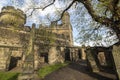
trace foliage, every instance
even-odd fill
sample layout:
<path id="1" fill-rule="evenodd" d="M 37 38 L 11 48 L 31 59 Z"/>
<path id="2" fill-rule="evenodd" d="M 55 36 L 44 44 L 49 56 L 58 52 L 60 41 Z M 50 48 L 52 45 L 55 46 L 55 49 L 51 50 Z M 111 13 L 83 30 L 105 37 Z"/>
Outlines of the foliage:
<path id="1" fill-rule="evenodd" d="M 64 63 L 58 63 L 53 65 L 49 65 L 41 68 L 39 71 L 39 75 L 42 79 L 43 78 L 47 75 L 59 69 L 68 65 L 70 63 L 68 62 Z"/>
<path id="2" fill-rule="evenodd" d="M 0 72 L 0 80 L 17 80 L 17 78 L 19 74 L 20 73 L 12 72 Z"/>

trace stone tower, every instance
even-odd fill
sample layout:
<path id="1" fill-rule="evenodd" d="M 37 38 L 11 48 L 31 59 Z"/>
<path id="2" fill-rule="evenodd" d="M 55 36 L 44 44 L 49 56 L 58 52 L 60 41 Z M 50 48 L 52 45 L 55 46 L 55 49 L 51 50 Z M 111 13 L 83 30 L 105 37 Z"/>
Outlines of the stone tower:
<path id="1" fill-rule="evenodd" d="M 66 35 L 66 39 L 69 40 L 69 46 L 73 46 L 73 40 L 72 27 L 70 21 L 70 16 L 68 12 L 65 12 L 62 18 L 62 22 L 63 26 L 62 24 L 63 31 L 63 35 L 64 33 Z"/>
<path id="2" fill-rule="evenodd" d="M 52 22 L 50 27 L 45 29 L 48 29 L 46 30 L 53 31 L 51 32 L 58 34 L 66 36 L 65 37 L 65 39 L 64 39 L 66 43 L 63 45 L 69 46 L 73 46 L 73 40 L 72 27 L 70 23 L 70 17 L 68 12 L 65 12 L 63 15 L 62 20 L 61 18 L 62 24 L 61 25 L 57 25 L 57 22 L 56 21 Z"/>
<path id="3" fill-rule="evenodd" d="M 7 7 L 3 7 L 0 14 L 0 23 L 4 25 L 14 26 L 15 27 L 19 27 L 24 26 L 24 25 L 26 22 L 26 14 L 25 16 L 24 12 L 19 9 L 15 9 L 14 7 L 10 6 L 5 6 Z"/>

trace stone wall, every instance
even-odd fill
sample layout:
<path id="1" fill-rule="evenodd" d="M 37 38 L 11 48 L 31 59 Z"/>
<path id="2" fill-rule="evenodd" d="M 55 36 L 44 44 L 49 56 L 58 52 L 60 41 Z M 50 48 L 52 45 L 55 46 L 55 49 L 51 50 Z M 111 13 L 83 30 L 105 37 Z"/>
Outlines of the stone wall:
<path id="1" fill-rule="evenodd" d="M 3 66 L 5 67 L 1 67 L 1 70 L 9 70 L 10 67 L 10 70 L 13 64 L 17 66 L 21 66 L 22 62 L 21 64 L 22 55 L 23 57 L 23 52 L 25 48 L 25 45 L 27 45 L 29 37 L 29 34 L 24 33 L 26 32 L 22 32 L 9 28 L 4 28 L 3 26 L 1 27 L 0 25 L 0 49 L 1 47 L 0 53 L 2 53 L 0 57 L 1 65 L 1 66 L 5 65 Z M 15 60 L 17 61 L 12 61 Z M 7 51 L 9 52 L 6 52 Z"/>
<path id="2" fill-rule="evenodd" d="M 62 52 L 55 47 L 51 47 L 48 54 L 48 62 L 49 64 L 62 63 L 64 62 L 64 57 L 61 55 L 65 53 L 60 53 Z"/>
<path id="3" fill-rule="evenodd" d="M 10 54 L 11 56 L 11 50 L 8 48 L 1 48 L 0 46 L 0 70 L 4 70 L 4 71 L 8 69 L 9 68 L 10 58 L 11 60 Z"/>

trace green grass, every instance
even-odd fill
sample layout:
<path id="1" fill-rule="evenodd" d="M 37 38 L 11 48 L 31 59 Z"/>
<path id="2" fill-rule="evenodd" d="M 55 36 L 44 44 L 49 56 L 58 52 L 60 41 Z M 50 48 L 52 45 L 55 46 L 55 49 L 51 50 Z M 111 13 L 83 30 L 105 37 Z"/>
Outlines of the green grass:
<path id="1" fill-rule="evenodd" d="M 0 80 L 17 80 L 18 74 L 19 76 L 19 73 L 11 72 L 0 72 Z"/>
<path id="2" fill-rule="evenodd" d="M 40 78 L 44 78 L 45 76 L 61 68 L 68 65 L 70 63 L 68 62 L 64 63 L 62 63 L 51 65 L 46 66 L 42 68 L 37 72 L 39 72 L 39 76 Z M 0 80 L 17 80 L 17 78 L 19 74 L 20 73 L 14 72 L 4 72 L 0 71 Z"/>
<path id="3" fill-rule="evenodd" d="M 39 73 L 39 77 L 42 78 L 43 78 L 47 75 L 63 67 L 68 65 L 70 63 L 68 62 L 64 63 L 62 63 L 51 65 L 46 66 L 40 69 L 38 75 Z"/>

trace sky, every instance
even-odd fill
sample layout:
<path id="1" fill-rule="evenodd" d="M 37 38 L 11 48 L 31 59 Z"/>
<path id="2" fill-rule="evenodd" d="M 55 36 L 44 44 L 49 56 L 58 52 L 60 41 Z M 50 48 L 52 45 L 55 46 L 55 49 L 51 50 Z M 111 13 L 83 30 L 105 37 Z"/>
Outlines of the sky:
<path id="1" fill-rule="evenodd" d="M 103 43 L 98 45 L 100 46 L 102 45 L 107 47 L 117 42 L 118 40 L 117 41 L 116 36 L 115 34 L 111 36 L 109 36 L 108 32 L 111 31 L 112 33 L 111 29 L 107 28 L 103 25 L 102 24 L 102 28 L 99 29 L 99 35 L 102 35 L 102 39 L 101 40 L 97 40 L 97 41 L 91 38 L 93 41 L 88 40 L 88 41 L 85 42 L 86 41 L 82 38 L 84 38 L 85 33 L 89 33 L 85 30 L 90 29 L 91 29 L 91 33 L 93 28 L 94 29 L 96 26 L 100 26 L 101 26 L 101 25 L 92 20 L 91 16 L 88 13 L 84 6 L 80 3 L 76 4 L 78 5 L 74 4 L 73 5 L 68 11 L 70 15 L 70 18 L 71 24 L 73 28 L 74 45 L 81 45 L 82 41 L 83 43 L 84 41 L 86 46 L 87 45 L 93 46 L 94 43 L 95 45 L 95 41 L 98 43 Z M 38 25 L 42 23 L 42 25 L 46 26 L 50 25 L 50 22 L 53 21 L 54 21 L 60 18 L 61 12 L 70 4 L 72 0 L 63 0 L 64 2 L 64 3 L 59 1 L 62 1 L 60 0 L 56 0 L 56 2 L 52 5 L 48 7 L 43 11 L 40 9 L 39 9 L 35 11 L 34 11 L 33 15 L 27 18 L 27 23 L 24 25 L 29 25 L 30 27 L 32 23 L 36 23 Z M 17 7 L 15 8 L 19 8 L 25 12 L 26 12 L 27 16 L 31 14 L 32 9 L 28 9 L 34 7 L 40 7 L 45 6 L 45 4 L 50 2 L 52 0 L 1 0 L 0 3 L 0 11 L 3 6 L 12 6 L 10 5 Z M 94 2 L 93 1 L 94 8 L 98 8 L 94 5 L 98 3 L 97 0 L 93 0 Z M 103 15 L 103 11 L 102 10 L 98 10 L 99 15 Z M 76 38 L 79 38 L 78 42 L 77 40 L 76 42 Z M 108 15 L 110 15 L 109 12 Z M 94 36 L 96 35 L 91 35 Z M 93 25 L 97 25 L 95 26 Z M 107 36 L 107 40 L 106 38 Z M 90 33 L 90 30 L 89 31 Z"/>

